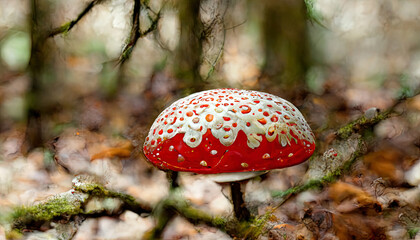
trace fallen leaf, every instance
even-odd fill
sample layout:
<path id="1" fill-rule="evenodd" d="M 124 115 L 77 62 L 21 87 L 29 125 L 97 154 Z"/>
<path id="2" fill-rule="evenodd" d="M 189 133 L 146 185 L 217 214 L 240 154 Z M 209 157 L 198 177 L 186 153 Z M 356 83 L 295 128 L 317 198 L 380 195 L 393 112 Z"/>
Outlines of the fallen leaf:
<path id="1" fill-rule="evenodd" d="M 279 224 L 273 227 L 269 232 L 269 239 L 276 240 L 281 240 L 296 239 L 296 233 L 298 229 L 297 226 L 291 225 L 292 224 L 282 223 L 284 224 Z"/>
<path id="2" fill-rule="evenodd" d="M 384 240 L 388 238 L 385 232 L 386 228 L 382 226 L 383 224 L 375 219 L 368 218 L 365 216 L 358 214 L 335 214 L 333 218 L 333 228 L 335 232 L 337 239 L 344 240 L 366 239 L 377 240 Z"/>
<path id="3" fill-rule="evenodd" d="M 367 167 L 371 171 L 380 177 L 390 180 L 393 184 L 401 184 L 403 180 L 403 172 L 401 168 L 401 159 L 404 157 L 402 153 L 394 148 L 388 146 L 388 148 L 373 152 L 364 156 L 363 160 Z"/>
<path id="4" fill-rule="evenodd" d="M 306 228 L 312 232 L 313 234 L 319 238 L 327 233 L 331 228 L 332 227 L 332 223 L 333 213 L 328 210 L 321 208 L 322 209 L 314 208 L 310 208 L 306 210 L 303 218 L 302 221 Z"/>
<path id="5" fill-rule="evenodd" d="M 133 147 L 130 141 L 125 141 L 120 144 L 120 146 L 114 147 L 103 147 L 103 149 L 96 153 L 91 156 L 91 161 L 98 160 L 96 159 L 111 158 L 117 157 L 120 158 L 126 158 L 130 157 L 132 150 Z"/>
<path id="6" fill-rule="evenodd" d="M 295 228 L 296 227 L 290 224 L 284 223 L 283 224 L 279 224 L 273 227 L 273 229 L 283 229 L 281 228 L 287 229 L 293 231 Z"/>
<path id="7" fill-rule="evenodd" d="M 329 198 L 337 205 L 337 209 L 339 209 L 344 212 L 349 212 L 354 210 L 359 209 L 363 211 L 369 211 L 373 210 L 375 214 L 376 213 L 382 211 L 382 207 L 380 203 L 373 197 L 368 193 L 362 189 L 356 186 L 347 183 L 341 182 L 336 182 L 330 186 L 328 193 Z M 351 206 L 355 206 L 352 208 Z"/>

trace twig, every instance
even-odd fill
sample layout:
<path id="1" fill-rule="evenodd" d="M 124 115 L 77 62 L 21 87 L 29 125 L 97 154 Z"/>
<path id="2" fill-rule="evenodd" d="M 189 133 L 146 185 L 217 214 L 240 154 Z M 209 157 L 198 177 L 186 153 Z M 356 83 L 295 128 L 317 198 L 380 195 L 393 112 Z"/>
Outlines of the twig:
<path id="1" fill-rule="evenodd" d="M 154 13 L 149 6 L 146 5 L 146 3 L 140 0 L 134 0 L 133 12 L 132 17 L 132 25 L 130 33 L 127 39 L 120 56 L 116 61 L 119 67 L 116 81 L 116 85 L 120 90 L 124 85 L 124 69 L 125 71 L 124 65 L 131 56 L 133 50 L 137 43 L 139 39 L 147 35 L 157 29 L 158 23 L 161 17 L 161 11 L 163 7 L 159 10 L 155 19 L 153 19 L 149 16 L 152 22 L 149 28 L 142 33 L 141 30 L 140 16 L 142 8 L 144 8 Z M 109 99 L 113 99 L 118 91 L 116 88 L 112 93 L 107 96 Z"/>
<path id="2" fill-rule="evenodd" d="M 133 50 L 139 38 L 145 37 L 146 36 L 152 32 L 157 29 L 158 23 L 161 17 L 161 11 L 160 9 L 156 15 L 155 19 L 152 19 L 152 22 L 149 28 L 143 32 L 141 32 L 140 27 L 140 16 L 141 8 L 143 7 L 151 11 L 150 7 L 146 6 L 147 5 L 143 6 L 140 0 L 134 0 L 134 3 L 132 19 L 132 26 L 129 37 L 128 38 L 127 43 L 123 49 L 121 54 L 119 58 L 119 64 L 121 65 L 125 63 L 130 57 Z"/>
<path id="3" fill-rule="evenodd" d="M 119 63 L 122 64 L 130 57 L 132 50 L 136 44 L 140 36 L 140 21 L 141 1 L 139 0 L 134 0 L 133 12 L 132 17 L 132 27 L 126 44 L 119 59 Z"/>
<path id="4" fill-rule="evenodd" d="M 151 26 L 145 31 L 140 33 L 140 37 L 143 37 L 147 35 L 157 29 L 159 20 L 160 20 L 161 16 L 161 12 L 160 10 L 157 14 L 156 18 L 152 21 Z"/>
<path id="5" fill-rule="evenodd" d="M 48 37 L 53 37 L 56 35 L 66 33 L 70 31 L 87 13 L 89 13 L 92 8 L 96 5 L 102 2 L 104 0 L 93 0 L 82 10 L 77 17 L 77 18 L 58 27 L 52 30 L 48 33 Z"/>
<path id="6" fill-rule="evenodd" d="M 322 22 L 323 18 L 319 12 L 315 9 L 314 4 L 314 0 L 304 0 L 305 5 L 306 9 L 306 16 L 308 19 L 312 24 L 315 23 L 324 28 L 327 29 L 327 28 Z"/>
<path id="7" fill-rule="evenodd" d="M 409 98 L 413 97 L 419 94 L 420 89 L 416 89 L 411 96 L 403 95 L 397 99 L 393 105 L 389 108 L 382 112 L 378 113 L 375 117 L 371 118 L 367 118 L 364 116 L 362 116 L 354 121 L 353 121 L 337 130 L 335 134 L 339 139 L 345 139 L 349 138 L 351 134 L 356 133 L 361 133 L 366 130 L 371 128 L 380 122 L 396 114 L 395 109 L 398 106 Z"/>
<path id="8" fill-rule="evenodd" d="M 220 48 L 217 56 L 213 63 L 212 61 L 211 63 L 208 59 L 207 62 L 212 65 L 211 66 L 210 70 L 209 70 L 205 79 L 206 82 L 209 78 L 210 78 L 216 67 L 217 62 L 218 63 L 222 56 L 224 51 L 226 35 L 226 29 L 224 29 L 223 32 L 223 39 L 222 44 Z M 223 24 L 224 26 L 224 21 Z"/>

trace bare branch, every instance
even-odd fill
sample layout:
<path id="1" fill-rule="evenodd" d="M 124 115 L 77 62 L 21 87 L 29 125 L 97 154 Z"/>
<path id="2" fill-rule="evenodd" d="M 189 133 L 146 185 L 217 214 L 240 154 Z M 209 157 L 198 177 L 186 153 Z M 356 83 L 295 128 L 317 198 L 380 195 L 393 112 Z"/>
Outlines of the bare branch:
<path id="1" fill-rule="evenodd" d="M 133 12 L 132 17 L 132 27 L 126 44 L 119 59 L 119 64 L 123 64 L 126 60 L 128 60 L 134 47 L 136 44 L 140 36 L 140 21 L 141 1 L 139 0 L 134 0 Z"/>
<path id="2" fill-rule="evenodd" d="M 148 10 L 153 12 L 150 8 L 149 6 L 143 5 L 142 4 L 140 0 L 134 0 L 134 3 L 132 19 L 132 26 L 129 37 L 128 36 L 127 43 L 123 49 L 122 53 L 119 58 L 119 64 L 121 65 L 125 63 L 130 57 L 133 50 L 139 38 L 146 36 L 150 33 L 157 29 L 158 23 L 161 17 L 161 10 L 157 13 L 155 19 L 151 19 L 152 21 L 151 25 L 150 26 L 146 31 L 142 32 L 141 33 L 140 26 L 140 16 L 141 8 L 145 8 Z"/>
<path id="3" fill-rule="evenodd" d="M 64 24 L 59 27 L 52 30 L 48 33 L 48 37 L 53 37 L 59 34 L 64 34 L 70 31 L 83 17 L 87 15 L 94 6 L 102 2 L 104 0 L 93 0 L 80 12 L 76 19 L 73 20 Z"/>

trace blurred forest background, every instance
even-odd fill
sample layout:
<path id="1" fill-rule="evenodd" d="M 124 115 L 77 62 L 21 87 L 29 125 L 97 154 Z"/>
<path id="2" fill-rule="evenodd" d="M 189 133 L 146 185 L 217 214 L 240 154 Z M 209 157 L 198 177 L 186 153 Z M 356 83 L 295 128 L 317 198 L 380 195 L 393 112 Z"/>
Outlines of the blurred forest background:
<path id="1" fill-rule="evenodd" d="M 287 99 L 300 109 L 316 135 L 319 155 L 329 149 L 328 144 L 335 130 L 363 115 L 369 117 L 389 108 L 397 109 L 398 115 L 378 123 L 370 133 L 366 153 L 350 173 L 342 177 L 335 187 L 303 193 L 288 201 L 289 210 L 278 210 L 269 231 L 261 235 L 261 239 L 317 239 L 363 239 L 367 236 L 386 237 L 376 239 L 420 239 L 420 161 L 420 99 L 418 95 L 420 84 L 420 1 L 414 0 L 301 0 L 256 1 L 216 0 L 187 1 L 141 0 L 12 0 L 0 0 L 0 214 L 0 237 L 38 239 L 49 237 L 63 239 L 138 239 L 155 226 L 153 219 L 140 217 L 130 211 L 87 219 L 63 231 L 53 227 L 34 226 L 33 232 L 22 235 L 11 232 L 9 215 L 17 205 L 30 205 L 71 189 L 73 176 L 84 174 L 95 175 L 109 188 L 128 193 L 136 198 L 154 205 L 168 194 L 168 184 L 164 174 L 147 164 L 141 152 L 142 144 L 155 117 L 168 105 L 179 98 L 201 90 L 226 87 L 265 91 Z M 304 164 L 287 170 L 279 170 L 269 174 L 261 182 L 249 181 L 246 199 L 260 216 L 273 200 L 272 191 L 288 189 L 300 181 L 308 166 Z M 184 182 L 194 182 L 185 189 L 185 197 L 201 209 L 227 216 L 232 212 L 221 187 L 202 179 L 191 181 L 188 176 Z M 231 235 L 212 227 L 195 225 L 178 216 L 164 230 L 163 239 L 230 239 Z M 381 205 L 381 212 L 368 213 L 360 201 L 360 195 L 369 197 L 369 203 Z M 350 197 L 338 191 L 344 186 L 350 188 Z M 68 233 L 70 237 L 58 238 L 60 231 Z M 348 203 L 349 199 L 358 206 L 351 208 Z"/>

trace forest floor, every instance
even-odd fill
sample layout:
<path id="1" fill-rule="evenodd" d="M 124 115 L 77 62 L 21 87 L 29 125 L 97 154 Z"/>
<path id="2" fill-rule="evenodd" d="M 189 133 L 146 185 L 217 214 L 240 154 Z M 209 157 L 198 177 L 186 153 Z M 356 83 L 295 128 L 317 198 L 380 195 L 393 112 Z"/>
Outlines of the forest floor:
<path id="1" fill-rule="evenodd" d="M 308 98 L 304 111 L 317 137 L 317 154 L 309 162 L 285 169 L 271 171 L 265 175 L 250 180 L 244 184 L 245 201 L 252 214 L 258 218 L 253 224 L 264 221 L 264 226 L 256 238 L 261 239 L 420 239 L 420 97 L 409 98 L 396 105 L 392 114 L 363 129 L 365 124 L 348 125 L 354 119 L 373 119 L 392 106 L 394 102 L 385 103 L 381 110 L 371 109 L 365 111 L 348 107 L 348 104 L 332 107 L 328 102 L 350 102 L 337 94 L 326 94 Z M 19 220 L 19 206 L 38 206 L 75 192 L 78 182 L 94 182 L 110 190 L 131 195 L 137 201 L 150 206 L 157 206 L 170 195 L 169 186 L 165 173 L 154 168 L 146 162 L 141 152 L 142 136 L 131 139 L 100 130 L 92 131 L 82 127 L 66 126 L 57 137 L 50 141 L 47 148 L 34 150 L 22 155 L 21 148 L 24 141 L 25 129 L 17 125 L 12 129 L 0 134 L 0 238 L 47 239 L 141 239 L 154 229 L 160 216 L 135 212 L 121 207 L 121 198 L 98 196 L 82 200 L 84 213 L 95 212 L 99 214 L 65 218 L 66 212 L 50 221 L 23 226 L 21 232 L 12 230 Z M 179 179 L 181 195 L 189 205 L 208 214 L 228 219 L 233 215 L 228 185 L 218 184 L 201 175 L 181 174 Z M 182 213 L 178 213 L 166 224 L 161 235 L 163 239 L 232 239 L 236 236 L 229 229 L 191 221 Z M 100 129 L 112 128 L 116 121 L 110 121 Z M 147 126 L 141 126 L 135 131 L 147 134 Z M 103 107 L 107 112 L 120 111 L 115 107 Z M 313 185 L 307 184 L 313 179 L 323 179 Z M 331 167 L 338 161 L 343 162 L 335 168 Z M 338 129 L 349 132 L 344 136 Z M 73 196 L 87 197 L 81 193 Z"/>

